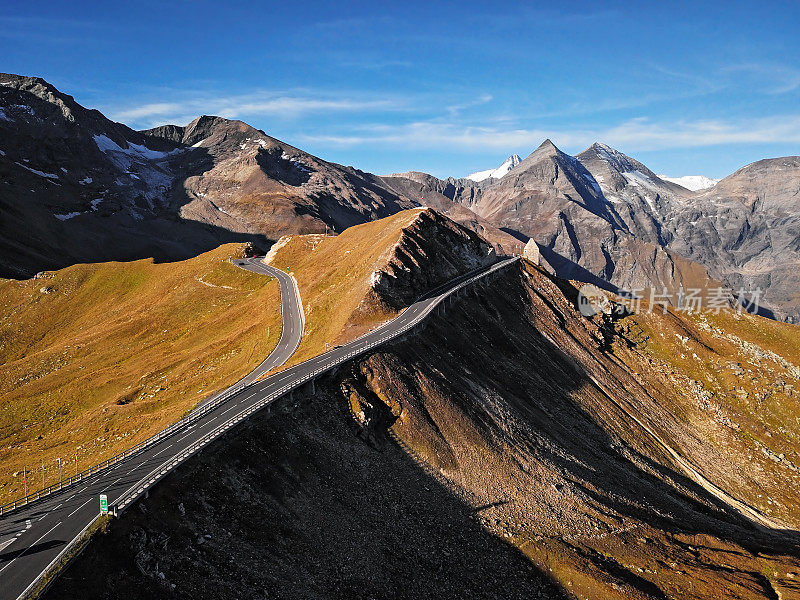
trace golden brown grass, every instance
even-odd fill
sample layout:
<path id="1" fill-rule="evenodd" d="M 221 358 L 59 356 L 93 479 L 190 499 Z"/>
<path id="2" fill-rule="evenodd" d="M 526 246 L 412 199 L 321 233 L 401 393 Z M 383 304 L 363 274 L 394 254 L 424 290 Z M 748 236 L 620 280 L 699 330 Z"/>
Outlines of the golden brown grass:
<path id="1" fill-rule="evenodd" d="M 29 281 L 0 281 L 0 503 L 23 494 L 22 468 L 29 468 L 28 491 L 42 486 L 41 464 L 44 460 L 47 485 L 58 481 L 57 458 L 64 460 L 64 475 L 74 473 L 76 451 L 79 470 L 108 457 L 148 437 L 178 419 L 201 400 L 238 380 L 263 360 L 276 345 L 281 331 L 278 282 L 237 268 L 226 260 L 242 252 L 239 245 L 228 245 L 186 261 L 161 264 L 145 261 L 77 265 Z"/>
<path id="2" fill-rule="evenodd" d="M 720 469 L 711 476 L 733 494 L 765 514 L 793 524 L 800 523 L 800 503 L 797 492 L 800 486 L 800 370 L 800 327 L 730 310 L 713 313 L 689 313 L 671 310 L 666 316 L 659 311 L 637 314 L 622 321 L 622 327 L 637 333 L 640 340 L 647 338 L 637 350 L 653 363 L 642 367 L 642 371 L 664 374 L 668 389 L 673 388 L 671 412 L 714 449 L 727 457 L 733 470 Z"/>
<path id="3" fill-rule="evenodd" d="M 417 216 L 421 210 L 416 209 L 401 212 L 383 219 L 351 227 L 335 237 L 311 234 L 292 237 L 272 254 L 269 263 L 284 270 L 288 268 L 296 277 L 304 305 L 306 320 L 305 334 L 300 346 L 287 366 L 315 356 L 326 350 L 326 343 L 333 345 L 345 343 L 368 331 L 371 327 L 392 317 L 392 313 L 370 301 L 370 277 L 375 270 L 385 265 L 402 232 Z"/>

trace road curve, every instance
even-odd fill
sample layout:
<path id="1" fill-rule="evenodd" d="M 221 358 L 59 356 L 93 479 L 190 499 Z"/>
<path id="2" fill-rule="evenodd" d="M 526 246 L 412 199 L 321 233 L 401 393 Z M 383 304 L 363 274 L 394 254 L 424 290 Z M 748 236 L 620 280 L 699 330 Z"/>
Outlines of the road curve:
<path id="1" fill-rule="evenodd" d="M 245 259 L 232 260 L 233 264 L 243 269 L 276 278 L 280 284 L 281 302 L 282 332 L 279 341 L 268 357 L 252 371 L 234 385 L 202 401 L 195 409 L 206 406 L 222 396 L 252 383 L 273 369 L 282 365 L 293 355 L 300 343 L 304 328 L 304 314 L 298 287 L 294 278 L 282 270 L 262 262 L 264 256 L 258 256 Z"/>
<path id="2" fill-rule="evenodd" d="M 25 595 L 97 519 L 99 511 L 99 494 L 107 494 L 109 504 L 123 511 L 173 469 L 206 445 L 273 401 L 334 367 L 405 333 L 419 323 L 449 296 L 517 260 L 512 258 L 473 271 L 432 291 L 407 308 L 395 318 L 351 342 L 258 381 L 259 374 L 268 371 L 272 355 L 253 372 L 250 383 L 233 390 L 227 399 L 198 412 L 198 417 L 137 453 L 65 490 L 0 518 L 0 543 L 11 538 L 11 543 L 0 549 L 0 600 L 17 600 Z M 256 261 L 248 261 L 245 267 L 256 271 L 263 269 L 276 277 L 289 276 Z M 288 298 L 281 306 L 292 306 Z"/>

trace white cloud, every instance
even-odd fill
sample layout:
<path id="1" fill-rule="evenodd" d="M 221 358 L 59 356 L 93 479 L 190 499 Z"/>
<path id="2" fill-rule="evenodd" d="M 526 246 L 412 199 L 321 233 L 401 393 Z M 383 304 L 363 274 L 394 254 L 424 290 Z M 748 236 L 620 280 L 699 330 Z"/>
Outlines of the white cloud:
<path id="1" fill-rule="evenodd" d="M 629 143 L 641 150 L 656 150 L 674 148 L 709 146 L 727 144 L 776 143 L 800 143 L 800 114 L 736 120 L 712 120 L 680 121 L 672 123 L 655 123 L 645 119 L 634 119 L 607 130 L 602 134 L 611 142 L 621 144 Z"/>
<path id="2" fill-rule="evenodd" d="M 642 118 L 628 120 L 614 126 L 602 128 L 506 128 L 465 126 L 447 123 L 417 122 L 394 127 L 381 125 L 360 128 L 357 133 L 348 135 L 326 134 L 300 136 L 300 141 L 342 146 L 402 146 L 407 148 L 430 149 L 442 148 L 479 150 L 492 149 L 507 151 L 516 148 L 534 148 L 546 138 L 551 138 L 558 145 L 568 148 L 586 147 L 598 140 L 637 151 L 708 146 L 727 144 L 772 143 L 800 143 L 800 115 L 784 115 L 737 121 L 704 120 L 669 122 L 655 122 Z"/>
<path id="3" fill-rule="evenodd" d="M 167 122 L 182 123 L 177 116 L 210 114 L 231 118 L 249 117 L 263 115 L 274 115 L 288 117 L 297 117 L 314 113 L 391 111 L 403 109 L 403 103 L 389 98 L 364 98 L 311 96 L 298 93 L 288 93 L 259 91 L 254 93 L 223 97 L 197 97 L 167 102 L 146 103 L 122 108 L 114 107 L 104 109 L 114 120 L 139 124 L 144 122 L 162 124 Z"/>
<path id="4" fill-rule="evenodd" d="M 489 103 L 493 100 L 493 96 L 490 94 L 482 94 L 474 100 L 458 104 L 451 105 L 446 107 L 447 112 L 452 116 L 457 116 L 461 112 L 467 109 L 484 105 Z"/>
<path id="5" fill-rule="evenodd" d="M 149 117 L 174 113 L 181 110 L 181 105 L 176 103 L 150 103 L 125 110 L 113 112 L 111 115 L 114 119 L 123 121 L 130 120 L 134 120 Z"/>

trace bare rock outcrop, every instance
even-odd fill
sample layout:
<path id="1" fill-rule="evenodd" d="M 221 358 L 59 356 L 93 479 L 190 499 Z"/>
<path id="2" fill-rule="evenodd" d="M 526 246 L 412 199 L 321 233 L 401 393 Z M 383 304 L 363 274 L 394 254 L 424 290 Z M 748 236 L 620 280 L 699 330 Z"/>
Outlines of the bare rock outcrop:
<path id="1" fill-rule="evenodd" d="M 494 262 L 497 258 L 495 250 L 489 243 L 474 232 L 431 209 L 419 211 L 418 216 L 402 231 L 400 239 L 391 250 L 385 267 L 373 273 L 371 280 L 372 289 L 379 301 L 395 310 L 409 305 L 421 295 L 460 275 Z"/>

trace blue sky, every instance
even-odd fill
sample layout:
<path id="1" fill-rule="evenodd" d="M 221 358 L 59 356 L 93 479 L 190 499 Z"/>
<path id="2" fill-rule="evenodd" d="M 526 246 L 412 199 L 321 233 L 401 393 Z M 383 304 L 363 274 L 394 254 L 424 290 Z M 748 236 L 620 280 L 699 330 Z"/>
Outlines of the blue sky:
<path id="1" fill-rule="evenodd" d="M 77 100 L 137 129 L 169 122 L 184 124 L 201 113 L 242 119 L 276 137 L 326 159 L 378 173 L 411 170 L 458 176 L 499 164 L 510 153 L 528 154 L 547 136 L 566 152 L 577 153 L 599 139 L 670 175 L 698 174 L 721 177 L 758 158 L 800 153 L 800 2 L 609 2 L 537 3 L 411 2 L 379 6 L 376 2 L 230 3 L 200 1 L 144 2 L 125 8 L 106 2 L 0 2 L 0 70 L 44 77 Z"/>

